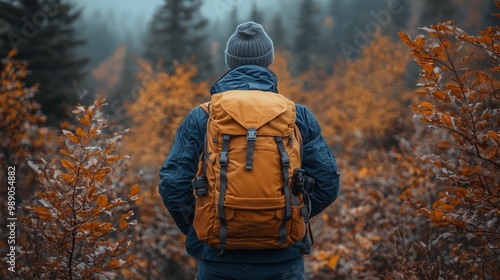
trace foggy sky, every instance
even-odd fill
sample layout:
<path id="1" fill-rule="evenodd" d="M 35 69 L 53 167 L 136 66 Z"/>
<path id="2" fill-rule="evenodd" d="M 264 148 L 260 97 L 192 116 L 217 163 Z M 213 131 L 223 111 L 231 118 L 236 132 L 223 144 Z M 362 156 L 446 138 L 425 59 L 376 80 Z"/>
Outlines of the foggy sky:
<path id="1" fill-rule="evenodd" d="M 91 18 L 93 14 L 97 11 L 104 15 L 108 15 L 112 14 L 114 20 L 120 21 L 120 25 L 130 27 L 138 25 L 147 24 L 155 11 L 165 0 L 87 0 L 78 2 L 79 6 L 83 8 L 83 18 Z M 223 21 L 227 19 L 229 13 L 233 8 L 237 8 L 239 17 L 246 17 L 250 12 L 254 2 L 261 11 L 271 10 L 276 10 L 275 8 L 281 4 L 287 3 L 290 5 L 294 1 L 273 0 L 275 1 L 265 0 L 204 0 L 201 11 L 205 18 L 212 22 L 217 21 Z"/>

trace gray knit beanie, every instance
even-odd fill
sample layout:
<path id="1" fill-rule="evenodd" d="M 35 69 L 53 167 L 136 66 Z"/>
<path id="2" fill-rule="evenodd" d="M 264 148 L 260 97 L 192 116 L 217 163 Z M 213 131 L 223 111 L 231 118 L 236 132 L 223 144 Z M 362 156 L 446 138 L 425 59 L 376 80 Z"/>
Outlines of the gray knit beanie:
<path id="1" fill-rule="evenodd" d="M 267 67 L 274 61 L 274 49 L 272 41 L 261 25 L 252 21 L 251 21 L 238 25 L 235 32 L 232 34 L 227 43 L 225 51 L 225 62 L 231 69 L 242 65 L 257 65 Z"/>

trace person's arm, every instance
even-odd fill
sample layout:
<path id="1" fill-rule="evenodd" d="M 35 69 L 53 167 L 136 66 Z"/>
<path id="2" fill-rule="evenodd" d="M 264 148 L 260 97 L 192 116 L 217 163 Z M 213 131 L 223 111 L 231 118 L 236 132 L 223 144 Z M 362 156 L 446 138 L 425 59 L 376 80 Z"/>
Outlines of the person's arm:
<path id="1" fill-rule="evenodd" d="M 320 213 L 337 199 L 339 190 L 339 175 L 337 163 L 328 145 L 321 134 L 321 129 L 314 115 L 310 110 L 303 106 L 297 105 L 297 124 L 303 135 L 303 168 L 307 174 L 315 179 L 316 183 L 314 191 L 311 197 L 311 204 L 312 208 L 311 217 Z"/>
<path id="2" fill-rule="evenodd" d="M 185 234 L 187 234 L 188 229 L 193 220 L 195 201 L 191 188 L 191 181 L 195 176 L 205 134 L 207 115 L 200 107 L 196 107 L 187 116 L 176 131 L 175 139 L 169 154 L 161 168 L 159 174 L 160 180 L 158 185 L 160 194 L 166 207 L 179 229 Z"/>

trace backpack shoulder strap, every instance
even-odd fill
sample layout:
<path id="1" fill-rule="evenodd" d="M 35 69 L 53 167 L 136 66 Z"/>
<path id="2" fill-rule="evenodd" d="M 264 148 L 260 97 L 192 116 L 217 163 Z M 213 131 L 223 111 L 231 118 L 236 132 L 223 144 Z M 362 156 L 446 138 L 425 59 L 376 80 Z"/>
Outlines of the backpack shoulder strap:
<path id="1" fill-rule="evenodd" d="M 204 103 L 200 105 L 199 105 L 205 112 L 205 113 L 209 114 L 209 110 L 210 102 L 206 102 Z"/>

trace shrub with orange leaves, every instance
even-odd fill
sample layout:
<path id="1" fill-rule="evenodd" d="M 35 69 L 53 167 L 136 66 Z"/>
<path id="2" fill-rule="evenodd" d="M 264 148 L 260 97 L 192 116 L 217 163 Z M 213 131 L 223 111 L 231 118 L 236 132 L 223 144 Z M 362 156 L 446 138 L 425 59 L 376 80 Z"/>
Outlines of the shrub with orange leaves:
<path id="1" fill-rule="evenodd" d="M 0 161 L 3 166 L 17 164 L 29 155 L 29 147 L 38 134 L 36 125 L 45 121 L 45 117 L 40 112 L 40 105 L 33 100 L 34 96 L 38 90 L 36 86 L 29 88 L 24 87 L 23 80 L 27 74 L 26 64 L 19 60 L 15 60 L 16 50 L 14 49 L 8 54 L 7 58 L 2 60 L 2 71 L 0 75 L 1 82 L 0 87 L 0 124 L 1 152 Z"/>
<path id="2" fill-rule="evenodd" d="M 310 107 L 317 112 L 322 124 L 325 137 L 331 145 L 341 143 L 343 147 L 359 149 L 360 146 L 370 146 L 374 140 L 379 139 L 396 129 L 396 120 L 403 114 L 403 105 L 407 103 L 410 98 L 410 94 L 405 85 L 404 78 L 409 60 L 405 51 L 402 47 L 392 44 L 390 37 L 378 36 L 364 49 L 360 58 L 353 61 L 345 61 L 334 66 L 334 73 L 329 77 L 317 81 L 318 86 L 309 94 L 312 95 Z"/>
<path id="3" fill-rule="evenodd" d="M 125 147 L 126 151 L 133 157 L 135 166 L 144 167 L 153 167 L 158 169 L 168 154 L 177 128 L 189 112 L 203 101 L 209 99 L 209 93 L 207 84 L 203 82 L 199 83 L 194 80 L 197 74 L 196 66 L 189 64 L 174 64 L 174 73 L 168 73 L 160 68 L 155 70 L 144 61 L 137 61 L 142 69 L 137 76 L 141 86 L 136 95 L 136 100 L 126 105 L 127 113 L 131 121 L 130 134 L 126 136 Z"/>
<path id="4" fill-rule="evenodd" d="M 136 99 L 126 105 L 127 113 L 131 123 L 130 132 L 124 139 L 124 150 L 132 157 L 131 173 L 135 180 L 140 180 L 144 185 L 144 194 L 139 203 L 139 212 L 143 229 L 137 229 L 141 234 L 135 241 L 140 247 L 137 252 L 138 258 L 137 273 L 144 278 L 162 278 L 167 274 L 172 274 L 172 267 L 178 267 L 178 273 L 184 273 L 179 263 L 191 271 L 195 264 L 195 260 L 186 254 L 184 244 L 185 237 L 178 229 L 164 207 L 157 188 L 159 168 L 167 156 L 172 144 L 177 128 L 191 110 L 210 98 L 208 83 L 195 81 L 197 74 L 196 66 L 189 64 L 174 64 L 174 73 L 168 73 L 160 68 L 154 69 L 147 63 L 139 60 L 138 62 L 142 70 L 138 74 L 138 79 L 141 86 L 136 93 Z M 181 280 L 184 276 L 177 275 Z M 151 249 L 142 250 L 146 247 Z"/>
<path id="5" fill-rule="evenodd" d="M 424 99 L 420 104 L 412 107 L 415 112 L 415 117 L 431 128 L 435 130 L 434 137 L 440 137 L 437 141 L 433 137 L 419 145 L 429 145 L 436 148 L 434 152 L 422 155 L 419 159 L 434 166 L 435 172 L 441 183 L 435 189 L 427 190 L 440 195 L 427 206 L 420 211 L 442 231 L 433 245 L 439 245 L 438 249 L 450 255 L 441 257 L 447 268 L 441 274 L 449 277 L 494 279 L 500 270 L 499 252 L 500 238 L 500 195 L 500 114 L 500 26 L 489 27 L 480 32 L 480 36 L 471 36 L 450 21 L 421 29 L 427 32 L 429 36 L 419 35 L 412 41 L 406 33 L 400 33 L 401 40 L 407 45 L 416 61 L 422 68 L 421 76 L 423 81 L 418 92 Z M 496 4 L 500 9 L 500 1 Z"/>
<path id="6" fill-rule="evenodd" d="M 33 196 L 33 184 L 36 180 L 36 174 L 30 170 L 25 159 L 44 156 L 55 152 L 62 142 L 53 129 L 44 127 L 45 117 L 40 111 L 41 107 L 34 99 L 38 86 L 26 87 L 24 81 L 28 72 L 26 62 L 15 58 L 17 52 L 14 48 L 7 57 L 2 59 L 0 67 L 0 148 L 0 181 L 7 182 L 7 166 L 16 167 L 16 202 L 19 204 Z M 0 188 L 0 205 L 4 206 L 7 201 L 7 188 Z M 0 221 L 5 221 L 7 214 L 3 212 L 0 216 Z M 0 241 L 0 252 L 4 249 Z"/>
<path id="7" fill-rule="evenodd" d="M 306 75 L 304 75 L 297 77 L 293 76 L 290 70 L 288 61 L 291 60 L 291 54 L 282 50 L 275 52 L 274 62 L 270 65 L 270 69 L 275 72 L 275 73 L 278 78 L 278 92 L 283 95 L 289 98 L 296 103 L 303 104 L 307 104 L 309 95 L 304 86 Z"/>
<path id="8" fill-rule="evenodd" d="M 12 166 L 16 165 L 20 170 L 25 164 L 25 158 L 30 156 L 43 145 L 43 140 L 48 140 L 50 132 L 47 129 L 39 130 L 39 124 L 45 122 L 45 116 L 41 113 L 39 104 L 34 101 L 34 96 L 37 92 L 37 87 L 35 86 L 29 88 L 25 87 L 23 81 L 27 74 L 27 66 L 25 62 L 15 59 L 16 51 L 14 48 L 2 62 L 0 77 L 0 164 L 2 167 L 0 178 L 4 182 L 6 179 L 6 166 Z M 1 189 L 0 194 L 4 193 L 5 189 Z"/>
<path id="9" fill-rule="evenodd" d="M 77 106 L 73 113 L 77 114 L 79 125 L 74 132 L 63 130 L 67 147 L 59 151 L 65 158 L 60 160 L 44 161 L 38 163 L 28 162 L 38 175 L 40 188 L 33 200 L 22 207 L 28 213 L 22 219 L 23 238 L 18 246 L 20 255 L 17 265 L 17 274 L 28 279 L 62 278 L 67 279 L 96 279 L 102 276 L 113 277 L 112 271 L 131 265 L 135 259 L 133 255 L 125 256 L 132 243 L 128 234 L 120 237 L 120 233 L 138 222 L 130 219 L 135 213 L 131 210 L 127 211 L 129 204 L 138 198 L 139 186 L 135 185 L 130 188 L 127 200 L 116 196 L 123 191 L 116 185 L 109 182 L 114 173 L 113 168 L 119 169 L 120 163 L 125 157 L 119 153 L 121 133 L 108 134 L 108 129 L 100 111 L 103 105 L 102 99 L 89 107 Z"/>
<path id="10" fill-rule="evenodd" d="M 98 94 L 102 94 L 109 93 L 116 87 L 120 80 L 124 66 L 124 59 L 127 54 L 127 50 L 125 46 L 119 46 L 115 51 L 112 56 L 102 62 L 95 68 L 91 70 L 91 77 L 95 80 Z"/>

